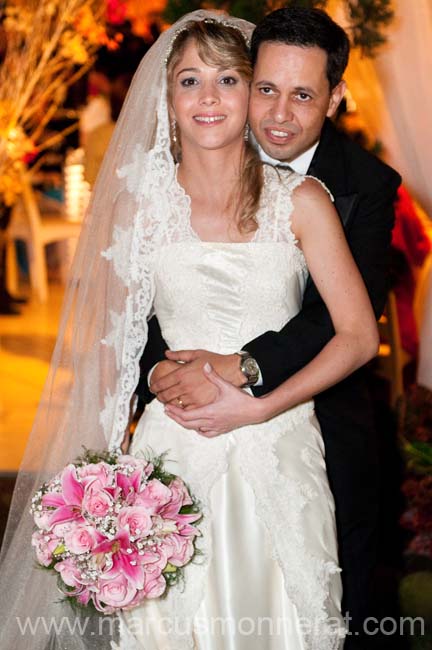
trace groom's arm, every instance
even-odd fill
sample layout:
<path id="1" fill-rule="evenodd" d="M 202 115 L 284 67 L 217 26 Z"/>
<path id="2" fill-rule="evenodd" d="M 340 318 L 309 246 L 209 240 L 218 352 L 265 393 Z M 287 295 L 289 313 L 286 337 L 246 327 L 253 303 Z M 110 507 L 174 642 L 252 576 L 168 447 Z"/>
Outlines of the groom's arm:
<path id="1" fill-rule="evenodd" d="M 168 346 L 163 338 L 157 318 L 154 316 L 148 321 L 148 339 L 140 361 L 140 378 L 137 386 L 135 392 L 142 401 L 147 404 L 154 399 L 154 395 L 150 392 L 148 382 L 148 376 L 151 369 L 159 362 L 165 359 L 165 352 L 168 348 Z"/>
<path id="2" fill-rule="evenodd" d="M 267 332 L 243 346 L 257 361 L 263 377 L 263 386 L 251 389 L 257 397 L 274 389 L 313 359 L 328 342 L 334 333 L 332 322 L 326 307 L 313 283 L 309 282 L 305 292 L 301 311 L 279 332 Z M 401 178 L 390 169 L 386 181 L 370 194 L 360 194 L 354 219 L 346 234 L 351 251 L 364 281 L 377 319 L 381 316 L 387 297 L 387 279 L 388 257 L 394 220 L 394 198 Z"/>

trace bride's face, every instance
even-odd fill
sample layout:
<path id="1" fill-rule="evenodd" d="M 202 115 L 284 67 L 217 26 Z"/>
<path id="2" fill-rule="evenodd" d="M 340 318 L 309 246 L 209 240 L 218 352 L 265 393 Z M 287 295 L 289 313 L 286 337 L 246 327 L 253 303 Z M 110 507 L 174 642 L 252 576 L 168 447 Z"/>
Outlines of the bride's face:
<path id="1" fill-rule="evenodd" d="M 195 43 L 191 41 L 187 44 L 180 60 L 174 69 L 172 77 L 170 117 L 177 121 L 177 132 L 180 137 L 183 157 L 188 149 L 200 149 L 215 150 L 231 146 L 242 146 L 247 114 L 249 91 L 249 83 L 235 69 L 221 69 L 208 65 L 199 57 Z"/>

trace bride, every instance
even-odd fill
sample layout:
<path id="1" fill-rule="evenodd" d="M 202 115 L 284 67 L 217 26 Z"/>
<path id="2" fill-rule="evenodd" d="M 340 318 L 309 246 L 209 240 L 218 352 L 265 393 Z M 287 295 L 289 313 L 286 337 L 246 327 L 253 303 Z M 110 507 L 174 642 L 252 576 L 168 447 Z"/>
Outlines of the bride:
<path id="1" fill-rule="evenodd" d="M 338 566 L 333 501 L 327 480 L 322 440 L 311 397 L 367 362 L 377 351 L 376 323 L 362 281 L 348 250 L 338 218 L 325 189 L 317 181 L 261 164 L 247 140 L 246 118 L 251 69 L 246 42 L 253 26 L 237 19 L 200 11 L 186 16 L 163 35 L 145 57 L 137 73 L 98 179 L 74 264 L 52 368 L 20 477 L 3 553 L 0 612 L 5 618 L 3 641 L 8 648 L 108 648 L 108 637 L 90 625 L 70 632 L 70 625 L 46 629 L 45 622 L 29 637 L 23 621 L 71 619 L 56 602 L 53 579 L 31 569 L 29 517 L 19 517 L 34 489 L 78 454 L 82 444 L 90 448 L 125 445 L 124 435 L 130 416 L 130 401 L 139 376 L 138 364 L 147 338 L 147 319 L 155 312 L 171 349 L 203 348 L 229 354 L 265 330 L 278 329 L 298 312 L 307 276 L 310 272 L 331 313 L 336 335 L 311 363 L 269 395 L 257 400 L 244 389 L 230 393 L 230 409 L 238 413 L 239 428 L 221 433 L 202 425 L 199 432 L 186 429 L 166 415 L 163 405 L 155 399 L 140 419 L 129 449 L 132 454 L 151 448 L 156 454 L 168 451 L 167 469 L 182 476 L 201 503 L 204 512 L 199 560 L 187 566 L 183 589 L 172 588 L 166 597 L 121 614 L 118 646 L 123 650 L 226 650 L 335 650 L 342 647 L 341 584 Z"/>

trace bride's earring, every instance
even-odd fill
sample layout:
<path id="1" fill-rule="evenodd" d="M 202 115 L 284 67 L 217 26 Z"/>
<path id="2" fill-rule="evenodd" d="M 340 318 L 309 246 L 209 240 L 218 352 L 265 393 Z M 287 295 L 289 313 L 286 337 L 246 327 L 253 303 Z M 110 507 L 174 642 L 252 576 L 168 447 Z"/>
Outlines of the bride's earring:
<path id="1" fill-rule="evenodd" d="M 249 139 L 249 125 L 247 124 L 245 125 L 244 134 L 244 140 L 247 142 Z"/>
<path id="2" fill-rule="evenodd" d="M 174 117 L 171 122 L 172 139 L 174 143 L 177 143 L 176 124 L 176 121 Z"/>

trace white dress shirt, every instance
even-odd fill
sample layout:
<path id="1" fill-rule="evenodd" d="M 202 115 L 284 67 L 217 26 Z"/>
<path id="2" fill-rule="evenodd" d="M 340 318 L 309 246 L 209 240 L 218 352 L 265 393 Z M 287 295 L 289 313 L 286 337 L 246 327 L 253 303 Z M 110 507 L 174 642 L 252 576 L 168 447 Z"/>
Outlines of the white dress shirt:
<path id="1" fill-rule="evenodd" d="M 291 161 L 290 162 L 282 161 L 272 158 L 264 152 L 264 150 L 258 145 L 256 144 L 261 160 L 266 163 L 283 167 L 289 167 L 298 173 L 304 175 L 306 174 L 319 143 L 319 140 L 315 144 L 299 156 Z"/>

